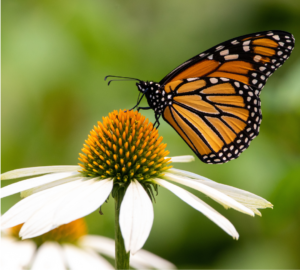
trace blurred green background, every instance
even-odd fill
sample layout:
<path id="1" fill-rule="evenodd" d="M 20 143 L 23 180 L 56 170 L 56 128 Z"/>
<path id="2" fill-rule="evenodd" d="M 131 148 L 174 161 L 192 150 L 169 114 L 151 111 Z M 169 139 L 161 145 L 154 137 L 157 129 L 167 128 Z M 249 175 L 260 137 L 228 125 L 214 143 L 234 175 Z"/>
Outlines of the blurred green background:
<path id="1" fill-rule="evenodd" d="M 156 203 L 153 228 L 144 248 L 170 260 L 179 268 L 300 268 L 300 262 L 300 114 L 300 51 L 297 45 L 300 35 L 300 1 L 260 1 L 218 0 L 200 1 L 192 0 L 174 1 L 70 0 L 2 0 L 2 172 L 23 167 L 76 164 L 78 155 L 83 143 L 94 124 L 115 109 L 129 109 L 135 105 L 138 93 L 134 82 L 115 82 L 108 87 L 103 78 L 107 75 L 118 75 L 158 81 L 174 68 L 189 58 L 221 42 L 241 35 L 264 30 L 284 30 L 293 33 L 296 39 L 296 47 L 288 61 L 270 79 L 261 94 L 263 117 L 260 134 L 238 159 L 223 165 L 206 165 L 198 160 L 189 164 L 175 164 L 176 167 L 195 172 L 219 182 L 241 188 L 262 196 L 274 204 L 274 209 L 262 210 L 262 217 L 250 217 L 233 210 L 226 210 L 221 206 L 197 192 L 193 192 L 206 201 L 233 223 L 240 234 L 240 239 L 235 241 L 212 222 L 168 191 L 160 188 Z M 114 237 L 114 226 L 113 199 L 102 207 L 103 217 L 96 212 L 87 217 L 89 233 Z M 194 154 L 171 127 L 162 121 L 159 129 L 172 156 Z M 2 200 L 2 214 L 20 199 L 18 194 Z M 143 111 L 144 115 L 154 121 L 153 111 Z M 13 182 L 6 180 L 5 185 Z"/>

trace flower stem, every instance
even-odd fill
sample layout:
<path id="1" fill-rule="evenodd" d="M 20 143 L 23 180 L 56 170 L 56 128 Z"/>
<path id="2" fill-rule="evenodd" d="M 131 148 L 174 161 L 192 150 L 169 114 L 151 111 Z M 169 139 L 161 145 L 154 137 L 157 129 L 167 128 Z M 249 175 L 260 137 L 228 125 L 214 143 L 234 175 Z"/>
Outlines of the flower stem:
<path id="1" fill-rule="evenodd" d="M 115 197 L 115 269 L 129 269 L 129 264 L 130 252 L 126 253 L 124 242 L 120 229 L 119 220 L 120 211 L 121 203 L 123 199 L 125 193 L 125 189 L 121 188 L 119 188 Z"/>

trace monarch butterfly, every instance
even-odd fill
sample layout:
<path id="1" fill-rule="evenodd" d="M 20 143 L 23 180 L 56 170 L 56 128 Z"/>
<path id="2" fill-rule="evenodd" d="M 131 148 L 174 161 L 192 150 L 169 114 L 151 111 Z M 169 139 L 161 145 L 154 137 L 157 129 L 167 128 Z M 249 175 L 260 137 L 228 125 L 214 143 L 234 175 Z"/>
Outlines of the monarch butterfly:
<path id="1" fill-rule="evenodd" d="M 238 37 L 217 45 L 206 51 L 188 60 L 173 70 L 158 83 L 151 81 L 142 81 L 134 78 L 117 76 L 106 76 L 129 79 L 139 81 L 135 84 L 142 95 L 134 108 L 138 106 L 145 95 L 150 107 L 138 107 L 138 109 L 154 109 L 157 127 L 159 126 L 159 119 L 161 115 L 167 123 L 169 123 L 202 161 L 209 164 L 220 164 L 236 158 L 247 148 L 252 140 L 258 135 L 262 117 L 261 110 L 260 93 L 267 80 L 289 57 L 294 47 L 294 38 L 292 34 L 282 31 L 266 31 Z"/>

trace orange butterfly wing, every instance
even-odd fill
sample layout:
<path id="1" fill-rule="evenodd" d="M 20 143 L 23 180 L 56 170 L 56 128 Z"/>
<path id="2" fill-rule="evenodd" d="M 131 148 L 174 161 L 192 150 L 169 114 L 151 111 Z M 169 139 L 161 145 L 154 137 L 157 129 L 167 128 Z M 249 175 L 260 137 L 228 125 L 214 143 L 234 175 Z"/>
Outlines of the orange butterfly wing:
<path id="1" fill-rule="evenodd" d="M 163 117 L 180 135 L 203 162 L 216 164 L 223 163 L 236 158 L 248 147 L 250 143 L 258 134 L 262 117 L 260 107 L 259 95 L 269 76 L 288 59 L 294 46 L 294 39 L 291 34 L 281 31 L 268 31 L 244 36 L 224 42 L 190 59 L 168 74 L 160 83 L 166 92 L 172 95 L 172 103 L 167 106 L 163 113 Z"/>

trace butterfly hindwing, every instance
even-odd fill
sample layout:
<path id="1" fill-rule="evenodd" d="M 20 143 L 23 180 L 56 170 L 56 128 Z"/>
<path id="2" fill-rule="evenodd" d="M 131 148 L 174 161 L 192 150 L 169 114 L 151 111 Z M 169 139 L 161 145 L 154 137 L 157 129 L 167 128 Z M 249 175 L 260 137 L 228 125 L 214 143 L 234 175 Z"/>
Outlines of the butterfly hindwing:
<path id="1" fill-rule="evenodd" d="M 168 122 L 186 142 L 200 159 L 206 163 L 223 163 L 236 158 L 248 147 L 250 143 L 258 134 L 262 117 L 260 107 L 260 100 L 254 89 L 246 84 L 231 79 L 214 77 L 212 78 L 201 77 L 199 78 L 178 80 L 166 85 L 165 91 L 172 96 L 173 103 L 165 108 L 163 115 L 164 120 Z"/>

